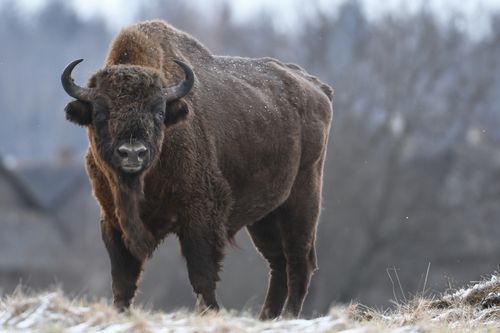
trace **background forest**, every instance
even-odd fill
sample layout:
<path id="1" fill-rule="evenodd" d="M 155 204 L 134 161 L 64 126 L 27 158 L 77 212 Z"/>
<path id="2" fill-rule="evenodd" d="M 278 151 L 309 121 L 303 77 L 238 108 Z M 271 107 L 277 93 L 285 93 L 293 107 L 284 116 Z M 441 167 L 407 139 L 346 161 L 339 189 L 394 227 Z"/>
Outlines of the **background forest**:
<path id="1" fill-rule="evenodd" d="M 493 272 L 499 267 L 500 243 L 500 13 L 487 13 L 482 19 L 487 20 L 488 32 L 477 36 L 464 28 L 459 14 L 444 22 L 425 6 L 413 13 L 390 13 L 376 20 L 368 19 L 363 4 L 349 0 L 334 11 L 307 0 L 307 11 L 294 2 L 296 11 L 304 13 L 293 29 L 283 29 L 268 11 L 248 21 L 235 20 L 230 5 L 218 1 L 208 14 L 193 1 L 150 1 L 140 7 L 136 20 L 161 18 L 195 36 L 214 53 L 254 57 L 269 56 L 300 65 L 334 87 L 334 117 L 325 169 L 323 210 L 318 235 L 319 270 L 314 277 L 305 308 L 307 314 L 326 313 L 331 304 L 358 300 L 368 305 L 387 306 L 390 300 L 404 299 L 411 294 L 433 294 Z M 109 43 L 116 33 L 99 18 L 84 20 L 62 1 L 52 1 L 28 17 L 12 2 L 0 3 L 0 157 L 0 285 L 4 294 L 11 291 L 20 281 L 28 287 L 43 288 L 56 282 L 69 292 L 97 296 L 110 296 L 109 262 L 99 234 L 98 212 L 82 167 L 87 144 L 85 131 L 65 121 L 63 107 L 69 100 L 60 86 L 59 77 L 65 65 L 76 58 L 84 58 L 74 77 L 82 84 L 90 74 L 102 66 Z M 229 247 L 222 280 L 218 288 L 221 303 L 227 307 L 255 309 L 262 302 L 267 284 L 267 268 L 243 231 L 237 236 L 238 247 Z M 170 236 L 147 266 L 138 302 L 167 310 L 195 304 L 176 240 Z"/>

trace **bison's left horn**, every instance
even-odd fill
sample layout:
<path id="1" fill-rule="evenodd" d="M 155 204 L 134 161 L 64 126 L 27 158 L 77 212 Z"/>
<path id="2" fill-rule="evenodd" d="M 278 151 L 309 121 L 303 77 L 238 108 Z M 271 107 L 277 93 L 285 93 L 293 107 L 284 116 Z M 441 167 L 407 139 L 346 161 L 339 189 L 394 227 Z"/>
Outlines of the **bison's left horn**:
<path id="1" fill-rule="evenodd" d="M 190 66 L 183 62 L 179 60 L 174 60 L 174 62 L 178 64 L 184 70 L 185 76 L 185 80 L 181 83 L 175 86 L 167 88 L 165 95 L 166 95 L 166 102 L 170 102 L 181 98 L 188 94 L 192 88 L 195 80 L 195 76 Z"/>
<path id="2" fill-rule="evenodd" d="M 73 70 L 79 63 L 83 61 L 83 59 L 79 59 L 70 63 L 64 70 L 61 76 L 61 82 L 64 89 L 68 95 L 79 100 L 90 102 L 93 96 L 93 90 L 90 88 L 84 88 L 79 86 L 75 84 L 73 79 L 71 76 Z"/>

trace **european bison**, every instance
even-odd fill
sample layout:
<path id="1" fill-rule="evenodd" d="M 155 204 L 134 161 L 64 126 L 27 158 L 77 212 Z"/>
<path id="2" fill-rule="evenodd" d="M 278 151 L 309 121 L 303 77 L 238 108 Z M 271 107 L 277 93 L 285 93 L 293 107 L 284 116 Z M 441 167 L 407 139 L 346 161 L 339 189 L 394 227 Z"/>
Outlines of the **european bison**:
<path id="1" fill-rule="evenodd" d="M 197 40 L 162 21 L 148 21 L 131 26 L 121 31 L 111 45 L 105 66 L 91 77 L 86 88 L 76 85 L 71 77 L 72 70 L 81 60 L 74 61 L 67 66 L 61 77 L 63 88 L 74 99 L 65 108 L 67 120 L 87 128 L 89 144 L 86 166 L 95 196 L 100 204 L 102 237 L 110 257 L 114 303 L 121 310 L 128 309 L 134 296 L 144 263 L 164 237 L 171 232 L 178 236 L 192 286 L 202 307 L 219 309 L 215 293 L 225 246 L 241 228 L 246 227 L 256 247 L 269 263 L 271 272 L 267 296 L 260 315 L 263 320 L 280 316 L 284 305 L 284 316 L 299 316 L 312 273 L 316 269 L 315 236 L 320 207 L 323 165 L 332 113 L 332 89 L 296 65 L 283 63 L 271 58 L 254 59 L 213 55 Z"/>

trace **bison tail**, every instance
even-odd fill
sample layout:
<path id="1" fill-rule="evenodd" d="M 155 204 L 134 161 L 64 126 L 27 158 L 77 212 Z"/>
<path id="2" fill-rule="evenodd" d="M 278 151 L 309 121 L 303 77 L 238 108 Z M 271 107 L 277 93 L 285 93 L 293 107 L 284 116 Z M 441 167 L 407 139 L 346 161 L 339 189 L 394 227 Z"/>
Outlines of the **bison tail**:
<path id="1" fill-rule="evenodd" d="M 334 92 L 333 88 L 328 85 L 321 83 L 320 87 L 322 91 L 326 94 L 330 101 L 333 101 L 333 96 Z"/>
<path id="2" fill-rule="evenodd" d="M 226 230 L 226 240 L 229 245 L 240 250 L 242 249 L 240 245 L 237 242 L 235 238 L 235 236 L 236 232 L 231 230 Z"/>

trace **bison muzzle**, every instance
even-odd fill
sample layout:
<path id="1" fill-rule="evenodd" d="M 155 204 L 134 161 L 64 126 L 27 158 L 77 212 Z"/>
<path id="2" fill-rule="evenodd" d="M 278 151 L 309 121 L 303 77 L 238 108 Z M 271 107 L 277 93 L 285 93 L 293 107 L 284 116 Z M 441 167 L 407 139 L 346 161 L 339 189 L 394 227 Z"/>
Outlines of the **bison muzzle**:
<path id="1" fill-rule="evenodd" d="M 296 65 L 283 63 L 271 58 L 254 59 L 213 55 L 194 38 L 161 21 L 148 21 L 131 26 L 121 31 L 112 43 L 104 68 L 92 75 L 85 88 L 74 83 L 71 73 L 80 60 L 70 63 L 61 75 L 63 88 L 74 99 L 65 108 L 67 120 L 87 128 L 89 144 L 86 166 L 95 197 L 100 205 L 102 237 L 110 257 L 114 303 L 121 310 L 129 308 L 135 294 L 144 263 L 165 236 L 173 232 L 178 236 L 192 286 L 203 307 L 215 310 L 219 308 L 215 294 L 225 246 L 241 228 L 246 227 L 257 249 L 269 263 L 271 272 L 267 296 L 260 315 L 262 319 L 274 318 L 282 314 L 295 317 L 300 314 L 312 274 L 316 268 L 315 240 L 320 208 L 323 166 L 332 114 L 332 89 Z"/>

